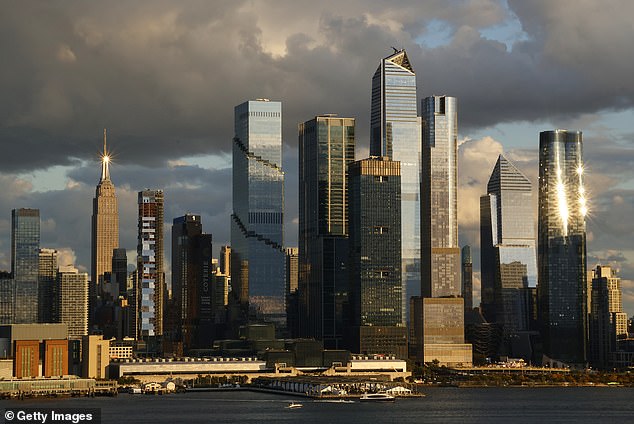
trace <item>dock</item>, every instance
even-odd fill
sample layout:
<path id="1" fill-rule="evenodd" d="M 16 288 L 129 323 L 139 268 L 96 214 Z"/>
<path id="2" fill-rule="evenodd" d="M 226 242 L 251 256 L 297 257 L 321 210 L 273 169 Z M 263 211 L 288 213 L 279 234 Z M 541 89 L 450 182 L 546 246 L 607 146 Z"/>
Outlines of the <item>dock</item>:
<path id="1" fill-rule="evenodd" d="M 87 379 L 72 377 L 66 378 L 28 378 L 4 380 L 0 380 L 0 398 L 16 398 L 20 399 L 34 397 L 80 396 L 114 396 L 118 394 L 118 386 L 116 381 Z"/>

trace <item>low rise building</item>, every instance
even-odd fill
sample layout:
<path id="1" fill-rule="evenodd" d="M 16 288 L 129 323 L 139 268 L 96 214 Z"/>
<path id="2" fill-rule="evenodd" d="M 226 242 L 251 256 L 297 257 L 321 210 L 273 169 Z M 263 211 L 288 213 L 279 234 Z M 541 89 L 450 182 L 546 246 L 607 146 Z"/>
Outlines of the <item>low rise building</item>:
<path id="1" fill-rule="evenodd" d="M 110 362 L 110 354 L 109 350 L 110 346 L 110 340 L 104 340 L 102 336 L 96 335 L 82 336 L 82 377 L 87 378 L 104 379 L 108 377 L 107 372 L 107 368 Z"/>

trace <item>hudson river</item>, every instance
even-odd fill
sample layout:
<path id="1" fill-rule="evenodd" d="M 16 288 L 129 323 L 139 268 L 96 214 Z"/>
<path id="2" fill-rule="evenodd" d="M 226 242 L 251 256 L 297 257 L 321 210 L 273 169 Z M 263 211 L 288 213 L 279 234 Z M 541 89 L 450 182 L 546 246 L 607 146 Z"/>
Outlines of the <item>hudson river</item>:
<path id="1" fill-rule="evenodd" d="M 338 404 L 309 399 L 244 391 L 238 392 L 206 392 L 166 395 L 162 396 L 121 394 L 117 397 L 87 398 L 8 400 L 0 401 L 0 410 L 7 407 L 18 408 L 102 408 L 102 423 L 212 423 L 297 423 L 301 424 L 316 423 L 372 424 L 377 423 L 541 423 L 634 423 L 634 388 L 580 388 L 427 388 L 425 398 L 399 399 L 393 403 L 366 403 Z M 286 408 L 290 401 L 301 402 L 305 407 L 294 409 Z"/>

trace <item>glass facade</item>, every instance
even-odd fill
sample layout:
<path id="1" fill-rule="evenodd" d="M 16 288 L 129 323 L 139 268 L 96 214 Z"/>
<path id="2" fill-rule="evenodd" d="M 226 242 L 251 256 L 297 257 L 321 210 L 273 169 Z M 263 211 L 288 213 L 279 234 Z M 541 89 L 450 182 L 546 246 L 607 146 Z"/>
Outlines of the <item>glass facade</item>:
<path id="1" fill-rule="evenodd" d="M 371 158 L 352 163 L 350 170 L 350 277 L 351 291 L 350 295 L 353 313 L 353 326 L 403 326 L 403 317 L 400 246 L 401 234 L 400 215 L 400 163 L 384 158 Z"/>
<path id="2" fill-rule="evenodd" d="M 300 178 L 299 197 L 299 268 L 300 272 L 299 289 L 301 304 L 300 334 L 304 337 L 313 337 L 323 341 L 326 349 L 340 349 L 343 335 L 344 304 L 347 300 L 348 284 L 346 265 L 348 257 L 348 166 L 355 161 L 355 120 L 351 118 L 340 118 L 333 116 L 318 116 L 299 125 L 299 174 Z"/>
<path id="3" fill-rule="evenodd" d="M 421 185 L 421 208 L 422 214 L 421 237 L 422 262 L 421 267 L 421 288 L 423 297 L 461 296 L 461 274 L 460 251 L 458 242 L 457 201 L 457 101 L 455 97 L 441 96 L 433 96 L 423 99 L 422 104 L 424 122 Z"/>
<path id="4" fill-rule="evenodd" d="M 233 209 L 231 229 L 232 253 L 231 258 L 232 296 L 242 305 L 244 314 L 249 305 L 253 313 L 267 320 L 285 324 L 285 254 L 283 248 L 284 176 L 281 165 L 282 151 L 281 124 L 281 103 L 262 99 L 246 102 L 235 107 L 235 136 L 233 140 Z"/>
<path id="5" fill-rule="evenodd" d="M 166 289 L 164 280 L 163 257 L 164 252 L 163 217 L 164 213 L 163 190 L 145 190 L 138 193 L 138 234 L 137 257 L 137 286 L 135 291 L 138 310 L 138 337 L 144 338 L 163 335 L 163 315 Z"/>
<path id="6" fill-rule="evenodd" d="M 587 310 L 585 215 L 587 211 L 583 182 L 582 133 L 578 131 L 556 130 L 540 132 L 539 171 L 538 249 L 539 310 L 545 356 L 565 362 L 583 364 L 586 360 Z"/>
<path id="7" fill-rule="evenodd" d="M 473 265 L 470 246 L 467 245 L 462 248 L 461 254 L 462 272 L 462 296 L 464 300 L 464 305 L 465 311 L 471 311 L 473 308 Z"/>
<path id="8" fill-rule="evenodd" d="M 500 155 L 493 170 L 487 186 L 487 195 L 481 197 L 481 249 L 482 293 L 483 314 L 488 321 L 500 323 L 507 334 L 512 332 L 529 330 L 530 315 L 525 306 L 530 291 L 525 289 L 537 287 L 537 273 L 534 218 L 533 220 L 532 186 L 530 180 L 504 156 Z"/>
<path id="9" fill-rule="evenodd" d="M 40 323 L 49 323 L 54 322 L 52 319 L 52 312 L 54 300 L 54 291 L 57 278 L 58 260 L 57 262 L 58 252 L 53 249 L 40 249 L 39 256 L 38 287 L 38 318 Z"/>
<path id="10" fill-rule="evenodd" d="M 372 85 L 370 152 L 372 156 L 386 156 L 401 163 L 401 245 L 402 261 L 403 305 L 407 305 L 406 298 L 420 294 L 421 251 L 420 242 L 420 174 L 421 152 L 421 120 L 417 114 L 416 76 L 405 51 L 401 50 L 383 59 L 373 76 Z"/>
<path id="11" fill-rule="evenodd" d="M 30 209 L 22 208 L 12 210 L 12 243 L 11 247 L 12 259 L 12 273 L 15 286 L 13 318 L 13 323 L 38 323 L 38 282 L 40 238 L 40 214 L 38 209 Z"/>
<path id="12" fill-rule="evenodd" d="M 13 319 L 14 313 L 13 314 L 14 305 L 15 285 L 14 280 L 7 275 L 0 275 L 0 324 L 9 324 L 13 323 Z"/>
<path id="13" fill-rule="evenodd" d="M 198 345 L 202 334 L 204 325 L 209 323 L 213 320 L 212 293 L 212 288 L 215 278 L 212 274 L 211 266 L 212 256 L 212 235 L 202 233 L 202 224 L 200 215 L 188 214 L 173 219 L 172 232 L 172 296 L 174 312 L 174 326 L 173 330 L 174 340 L 182 342 L 184 351 Z"/>

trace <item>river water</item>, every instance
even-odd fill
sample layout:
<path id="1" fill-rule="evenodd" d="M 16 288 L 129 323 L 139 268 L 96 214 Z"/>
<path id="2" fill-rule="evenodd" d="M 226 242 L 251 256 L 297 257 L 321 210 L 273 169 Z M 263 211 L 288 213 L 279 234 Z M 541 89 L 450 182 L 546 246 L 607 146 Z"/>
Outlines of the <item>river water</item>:
<path id="1" fill-rule="evenodd" d="M 219 423 L 339 423 L 352 424 L 395 423 L 399 424 L 418 423 L 577 423 L 634 423 L 634 388 L 597 388 L 572 387 L 568 388 L 427 388 L 425 398 L 399 399 L 393 403 L 365 403 L 339 404 L 281 395 L 247 392 L 202 392 L 155 396 L 122 394 L 117 397 L 9 400 L 0 401 L 0 408 L 101 408 L 102 423 Z M 294 409 L 285 408 L 292 401 L 301 402 L 305 407 Z"/>

